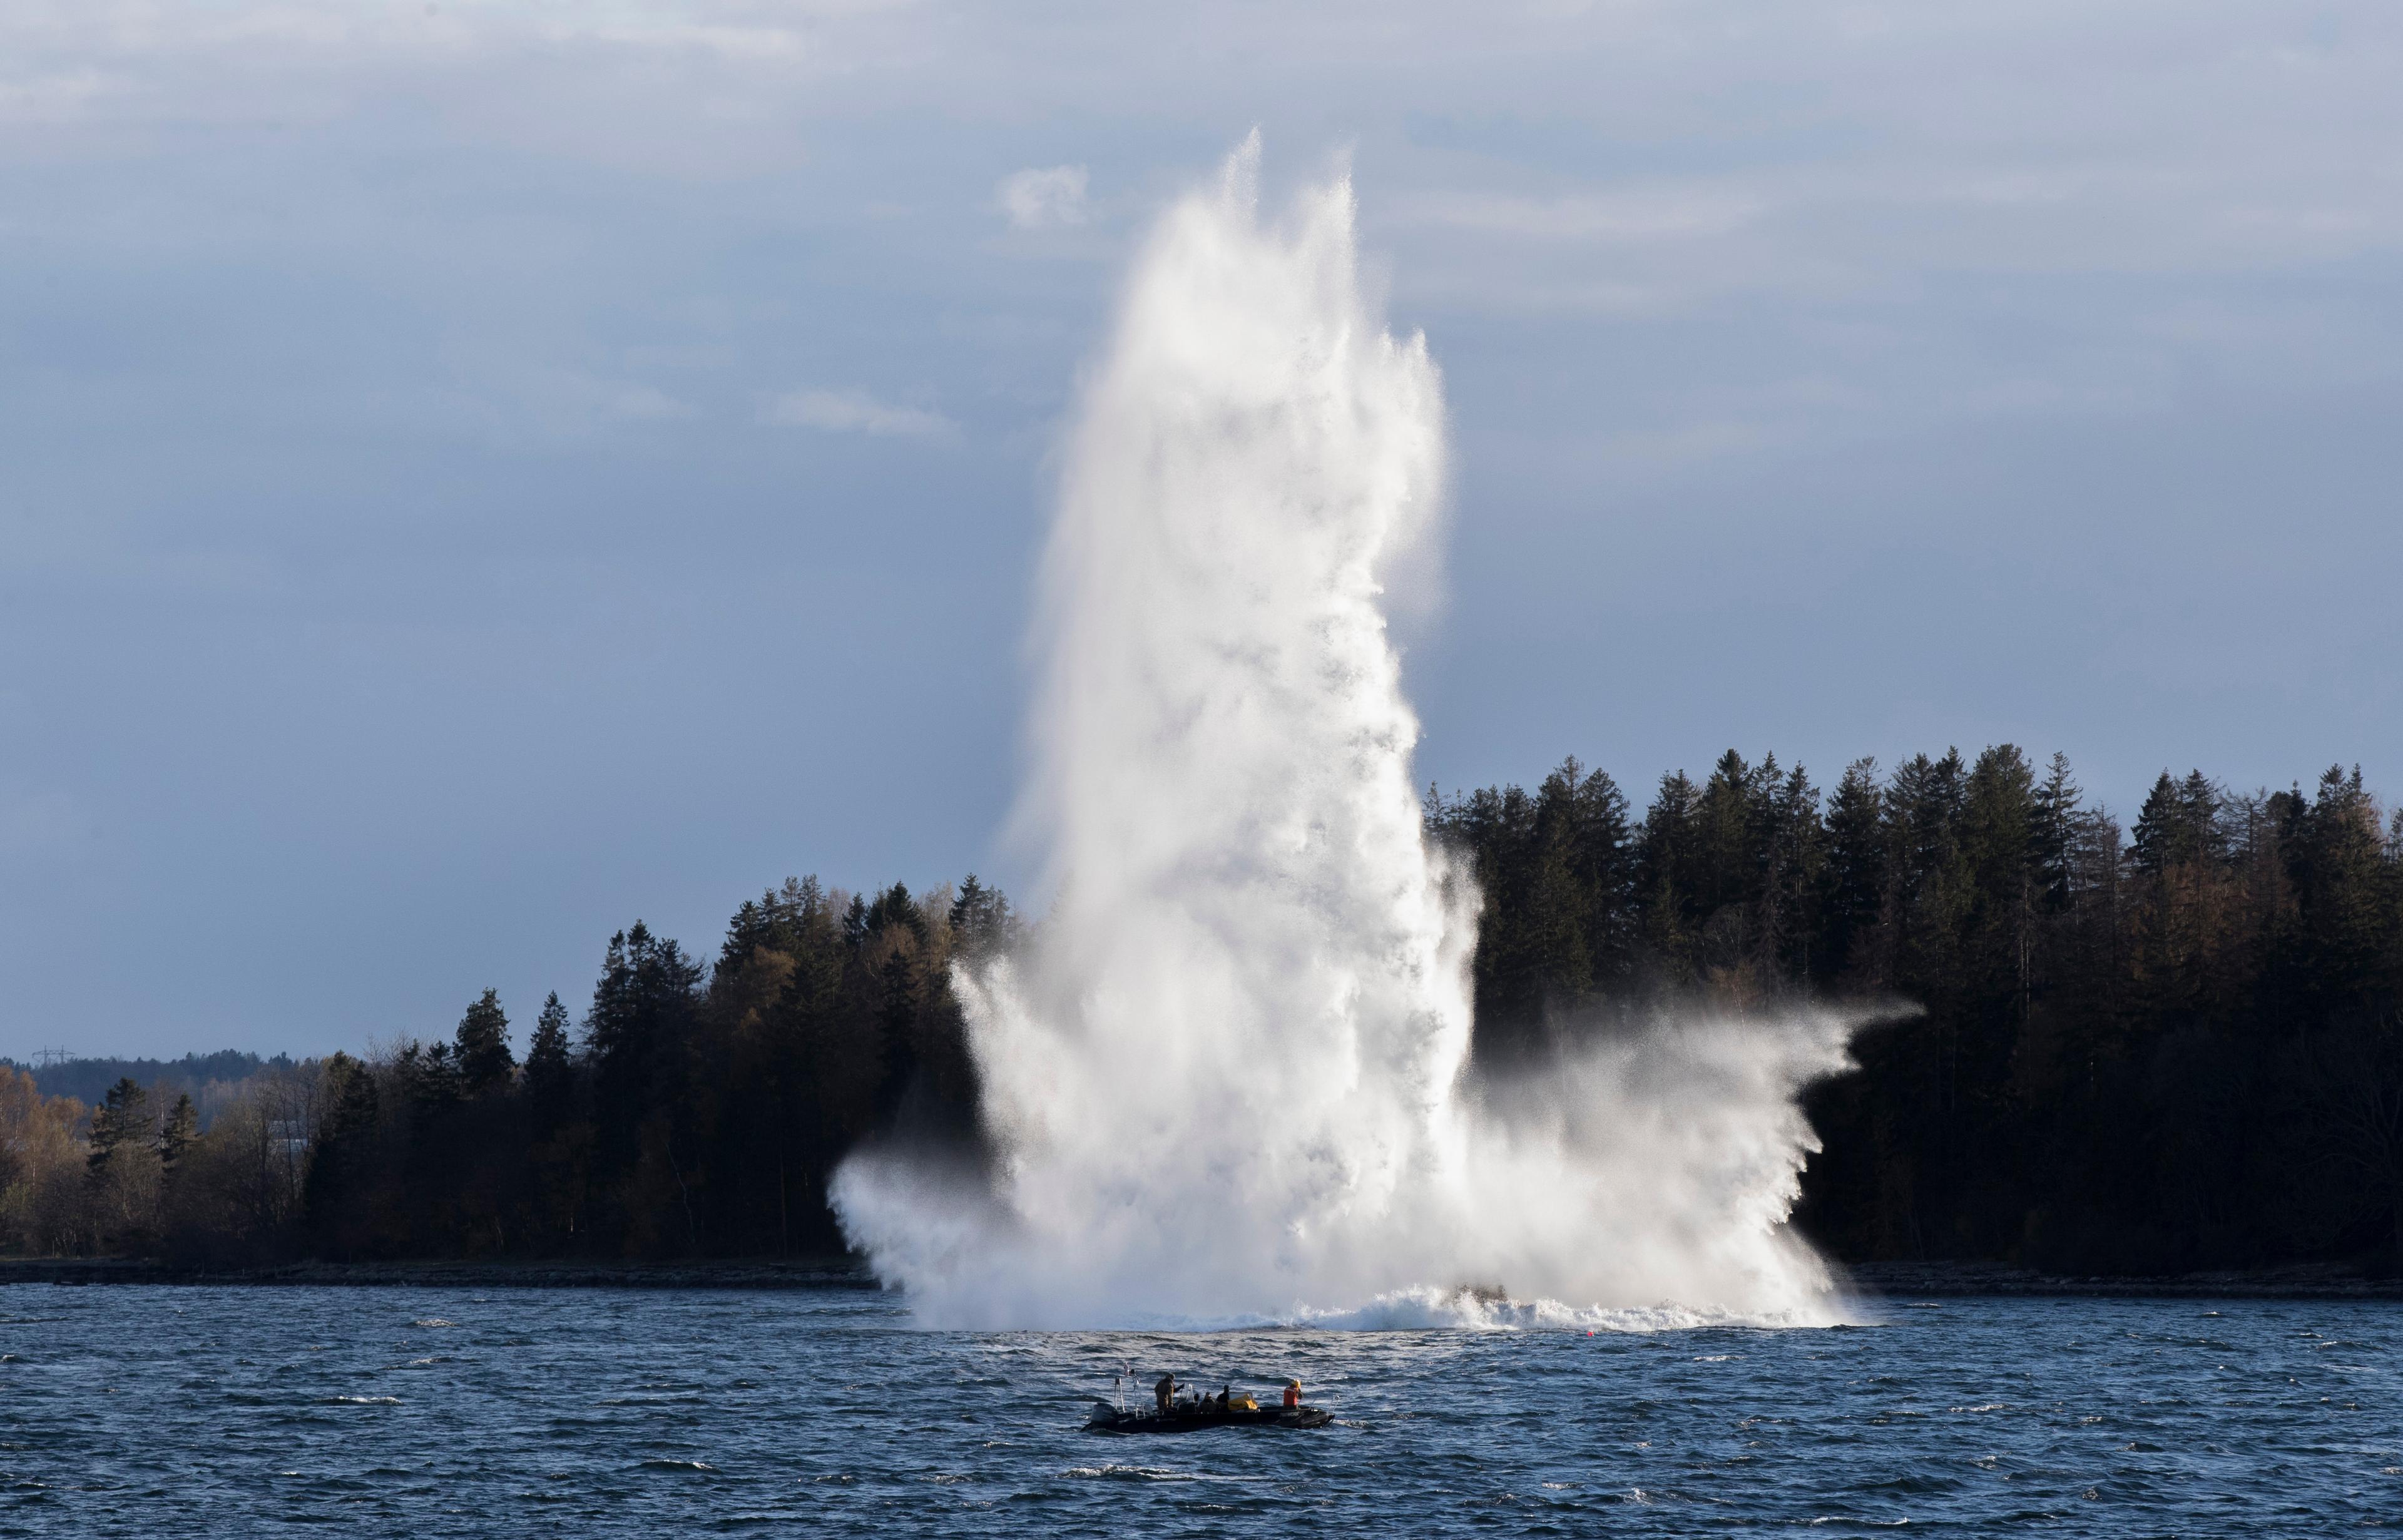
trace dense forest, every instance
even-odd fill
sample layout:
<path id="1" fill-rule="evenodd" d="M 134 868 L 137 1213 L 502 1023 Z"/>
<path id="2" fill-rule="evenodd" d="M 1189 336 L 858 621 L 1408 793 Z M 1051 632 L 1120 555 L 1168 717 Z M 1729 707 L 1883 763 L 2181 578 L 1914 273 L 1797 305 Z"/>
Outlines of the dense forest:
<path id="1" fill-rule="evenodd" d="M 1666 775 L 1640 816 L 1610 777 L 1568 761 L 1537 785 L 1426 797 L 1427 827 L 1474 879 L 1483 905 L 1475 974 L 1478 1063 L 1523 1073 L 1563 1045 L 1694 1008 L 1770 1014 L 1798 999 L 1910 1004 L 1857 1040 L 1858 1071 L 1813 1088 L 1806 1105 L 1824 1144 L 1808 1169 L 1799 1223 L 1840 1258 L 1998 1258 L 2057 1270 L 2148 1273 L 2304 1259 L 2403 1263 L 2403 812 L 2387 821 L 2355 772 L 2329 770 L 2313 789 L 2236 794 L 2199 773 L 2160 777 L 2129 829 L 2083 798 L 2061 756 L 2040 770 L 2011 746 L 1852 767 L 1825 796 L 1800 769 L 1727 754 L 1703 780 Z M 710 962 L 637 923 L 610 938 L 588 1002 L 549 997 L 524 1030 L 490 990 L 469 1003 L 450 1038 L 302 1062 L 249 1061 L 243 1075 L 125 1073 L 89 1103 L 0 1064 L 0 1248 L 42 1255 L 143 1255 L 217 1266 L 288 1258 L 821 1256 L 841 1245 L 824 1192 L 835 1162 L 864 1141 L 902 1138 L 980 1158 L 976 1082 L 950 971 L 1021 934 L 1008 901 L 971 875 L 957 889 L 852 895 L 803 879 L 742 904 Z"/>
<path id="2" fill-rule="evenodd" d="M 493 991 L 470 1002 L 450 1040 L 403 1042 L 378 1055 L 260 1066 L 203 1123 L 194 1097 L 121 1077 L 94 1106 L 42 1093 L 34 1074 L 0 1067 L 0 1247 L 43 1255 L 154 1255 L 206 1266 L 299 1256 L 339 1260 L 441 1256 L 663 1256 L 828 1254 L 841 1247 L 823 1194 L 832 1165 L 866 1138 L 906 1138 L 977 1154 L 976 1091 L 949 964 L 1007 942 L 1019 923 L 1003 895 L 971 877 L 958 888 L 916 897 L 897 884 L 869 899 L 798 880 L 741 906 L 712 964 L 638 923 L 612 937 L 581 1020 L 554 993 L 542 1005 L 519 1057 L 516 1034 Z"/>
<path id="3" fill-rule="evenodd" d="M 1513 786 L 1427 801 L 1429 825 L 1472 856 L 1485 908 L 1475 967 L 1480 1055 L 1535 1052 L 1559 1034 L 1612 1030 L 1634 1010 L 1695 996 L 1727 1008 L 1765 1009 L 1798 997 L 1911 1002 L 1921 1013 L 1866 1032 L 1854 1045 L 1860 1071 L 1818 1086 L 1805 1103 L 1825 1145 L 1807 1169 L 1801 1226 L 1842 1259 L 1998 1258 L 2057 1270 L 2147 1273 L 2324 1257 L 2393 1266 L 2403 1241 L 2403 814 L 2385 822 L 2356 771 L 2328 770 L 2313 789 L 2236 795 L 2200 773 L 2160 777 L 2129 830 L 2084 799 L 2062 756 L 2041 770 L 2007 744 L 1977 756 L 1912 757 L 1886 775 L 1861 760 L 1824 798 L 1802 770 L 1727 754 L 1703 781 L 1667 775 L 1639 821 L 1610 778 L 1566 762 L 1532 793 Z"/>

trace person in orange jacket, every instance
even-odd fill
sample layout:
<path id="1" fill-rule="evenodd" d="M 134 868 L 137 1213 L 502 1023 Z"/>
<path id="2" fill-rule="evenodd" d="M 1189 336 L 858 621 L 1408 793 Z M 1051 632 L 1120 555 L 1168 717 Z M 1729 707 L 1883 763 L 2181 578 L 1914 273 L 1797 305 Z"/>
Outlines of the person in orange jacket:
<path id="1" fill-rule="evenodd" d="M 1287 1409 L 1298 1409 L 1301 1404 L 1301 1388 L 1299 1380 L 1288 1380 L 1285 1384 L 1283 1399 L 1283 1407 Z"/>

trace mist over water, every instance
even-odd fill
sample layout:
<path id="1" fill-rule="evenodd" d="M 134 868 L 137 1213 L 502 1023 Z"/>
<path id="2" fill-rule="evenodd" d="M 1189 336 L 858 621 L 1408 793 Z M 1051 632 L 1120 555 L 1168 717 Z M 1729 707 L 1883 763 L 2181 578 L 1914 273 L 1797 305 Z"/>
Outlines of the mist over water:
<path id="1" fill-rule="evenodd" d="M 1424 835 L 1410 759 L 1418 733 L 1382 606 L 1393 575 L 1423 565 L 1443 506 L 1445 439 L 1440 378 L 1421 337 L 1395 338 L 1361 290 L 1348 180 L 1307 190 L 1275 221 L 1258 211 L 1257 138 L 1162 218 L 1132 271 L 1111 342 L 1086 383 L 1044 576 L 1035 764 L 1025 813 L 1048 841 L 1058 903 L 1023 947 L 958 975 L 999 1163 L 989 1184 L 882 1150 L 847 1161 L 833 1187 L 845 1229 L 924 1321 L 952 1325 L 1210 1325 L 1249 1321 L 1667 1324 L 1732 1318 L 1801 1322 L 1831 1319 L 1826 1271 L 1782 1227 L 1811 1134 L 1794 1102 L 1800 1084 L 1842 1066 L 1850 1022 L 1830 1011 L 1764 1021 L 1661 1020 L 1506 1083 L 1466 1078 L 1476 893 Z"/>

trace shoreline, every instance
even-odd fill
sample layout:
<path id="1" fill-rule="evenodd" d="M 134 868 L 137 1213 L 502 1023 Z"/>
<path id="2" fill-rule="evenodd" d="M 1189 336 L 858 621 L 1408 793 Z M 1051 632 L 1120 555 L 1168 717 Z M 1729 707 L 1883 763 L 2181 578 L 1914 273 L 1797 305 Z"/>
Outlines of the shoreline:
<path id="1" fill-rule="evenodd" d="M 242 1268 L 190 1266 L 152 1259 L 0 1258 L 0 1284 L 361 1287 L 798 1290 L 806 1289 L 875 1289 L 881 1286 L 860 1260 L 838 1256 L 799 1259 L 623 1263 L 574 1261 L 482 1262 L 447 1261 L 351 1263 L 299 1262 Z"/>
<path id="2" fill-rule="evenodd" d="M 2303 1263 L 2256 1269 L 2215 1269 L 2168 1276 L 2121 1277 L 2055 1275 L 1996 1262 L 1830 1264 L 1840 1293 L 1862 1299 L 2009 1297 L 2079 1297 L 2340 1300 L 2403 1300 L 2403 1278 L 2373 1278 L 2340 1263 Z"/>
<path id="3" fill-rule="evenodd" d="M 0 1284 L 489 1288 L 799 1290 L 813 1289 L 877 1290 L 882 1286 L 859 1258 L 837 1256 L 791 1259 L 667 1262 L 535 1261 L 299 1262 L 243 1268 L 189 1266 L 151 1259 L 0 1257 Z M 2372 1278 L 2341 1264 L 2292 1264 L 2265 1269 L 2222 1269 L 2157 1277 L 2059 1276 L 1997 1263 L 1933 1262 L 1830 1265 L 1840 1295 L 1866 1300 L 1922 1298 L 2057 1297 L 2403 1300 L 2403 1278 Z"/>

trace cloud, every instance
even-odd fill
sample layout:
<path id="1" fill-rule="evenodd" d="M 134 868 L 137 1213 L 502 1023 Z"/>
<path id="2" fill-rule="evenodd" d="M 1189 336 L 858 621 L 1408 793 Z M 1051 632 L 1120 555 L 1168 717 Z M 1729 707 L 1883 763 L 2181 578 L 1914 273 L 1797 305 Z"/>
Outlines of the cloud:
<path id="1" fill-rule="evenodd" d="M 1029 168 L 1013 173 L 999 184 L 996 197 L 1014 227 L 1026 229 L 1081 225 L 1089 218 L 1087 203 L 1089 174 L 1087 167 L 1063 165 L 1049 168 Z"/>
<path id="2" fill-rule="evenodd" d="M 855 432 L 882 437 L 937 437 L 955 432 L 955 423 L 939 413 L 918 409 L 887 405 L 859 389 L 832 390 L 815 389 L 788 393 L 771 402 L 763 413 L 763 421 L 810 427 L 828 432 Z"/>

